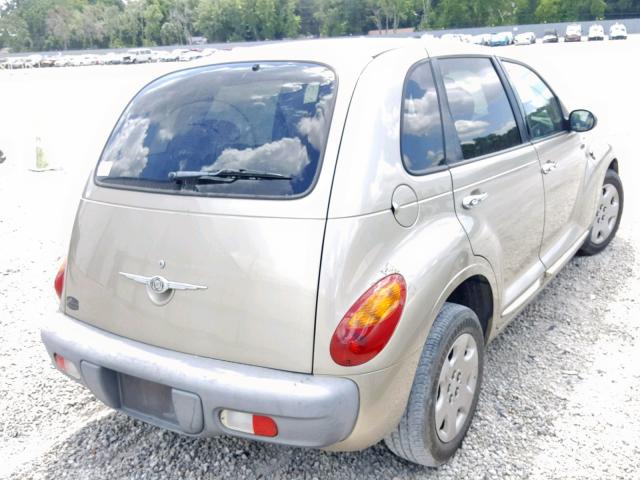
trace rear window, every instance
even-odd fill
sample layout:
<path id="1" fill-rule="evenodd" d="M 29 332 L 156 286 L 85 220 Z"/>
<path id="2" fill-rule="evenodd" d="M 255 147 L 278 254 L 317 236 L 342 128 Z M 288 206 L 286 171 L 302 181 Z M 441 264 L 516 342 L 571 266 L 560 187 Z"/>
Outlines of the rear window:
<path id="1" fill-rule="evenodd" d="M 312 188 L 318 174 L 329 128 L 335 93 L 335 76 L 329 68 L 316 64 L 292 62 L 264 62 L 227 64 L 195 68 L 170 74 L 151 83 L 136 96 L 123 113 L 106 144 L 96 170 L 96 181 L 99 185 L 191 195 L 273 197 L 281 198 L 302 196 Z"/>

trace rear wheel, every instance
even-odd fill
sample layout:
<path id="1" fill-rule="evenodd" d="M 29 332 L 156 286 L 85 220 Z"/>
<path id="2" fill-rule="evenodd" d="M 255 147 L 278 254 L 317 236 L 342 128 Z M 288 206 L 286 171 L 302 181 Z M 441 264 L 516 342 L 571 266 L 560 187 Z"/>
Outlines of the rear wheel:
<path id="1" fill-rule="evenodd" d="M 392 452 L 409 461 L 427 466 L 438 466 L 451 458 L 460 445 L 468 429 L 477 405 L 482 377 L 484 354 L 484 339 L 482 329 L 475 313 L 467 307 L 447 302 L 436 319 L 429 334 L 419 362 L 406 409 L 397 428 L 385 438 L 385 443 Z"/>
<path id="2" fill-rule="evenodd" d="M 598 203 L 595 219 L 587 238 L 580 250 L 579 253 L 583 255 L 593 255 L 605 249 L 614 237 L 618 229 L 623 210 L 624 200 L 624 194 L 621 181 L 617 173 L 613 170 L 608 170 L 605 176 Z"/>

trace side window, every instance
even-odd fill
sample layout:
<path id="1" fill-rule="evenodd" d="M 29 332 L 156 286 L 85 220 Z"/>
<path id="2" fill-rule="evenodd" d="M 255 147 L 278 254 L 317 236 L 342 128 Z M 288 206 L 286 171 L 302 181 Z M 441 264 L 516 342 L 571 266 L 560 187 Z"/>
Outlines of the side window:
<path id="1" fill-rule="evenodd" d="M 452 58 L 438 60 L 447 95 L 449 107 L 461 145 L 464 160 L 510 148 L 521 143 L 521 139 L 512 108 L 500 79 L 490 59 L 486 58 L 473 57 L 469 58 Z"/>
<path id="2" fill-rule="evenodd" d="M 429 62 L 423 62 L 414 67 L 409 73 L 404 88 L 402 114 L 401 155 L 406 168 L 411 174 L 423 174 L 431 167 L 444 164 L 444 146 L 442 126 L 436 89 L 430 64 Z"/>
<path id="3" fill-rule="evenodd" d="M 560 132 L 565 130 L 564 116 L 558 100 L 542 79 L 528 68 L 521 65 L 509 62 L 502 62 L 518 97 L 524 108 L 527 126 L 531 137 L 536 139 Z"/>

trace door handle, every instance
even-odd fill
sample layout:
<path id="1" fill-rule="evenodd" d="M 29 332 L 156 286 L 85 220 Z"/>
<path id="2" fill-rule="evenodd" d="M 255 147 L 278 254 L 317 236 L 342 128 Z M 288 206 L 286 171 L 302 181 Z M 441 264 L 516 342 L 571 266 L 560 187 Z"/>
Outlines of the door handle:
<path id="1" fill-rule="evenodd" d="M 473 194 L 467 196 L 462 199 L 462 204 L 465 209 L 470 209 L 475 207 L 487 198 L 489 194 L 485 192 L 481 193 Z"/>
<path id="2" fill-rule="evenodd" d="M 548 161 L 542 165 L 541 169 L 543 174 L 548 174 L 554 170 L 558 167 L 558 163 L 553 161 Z"/>

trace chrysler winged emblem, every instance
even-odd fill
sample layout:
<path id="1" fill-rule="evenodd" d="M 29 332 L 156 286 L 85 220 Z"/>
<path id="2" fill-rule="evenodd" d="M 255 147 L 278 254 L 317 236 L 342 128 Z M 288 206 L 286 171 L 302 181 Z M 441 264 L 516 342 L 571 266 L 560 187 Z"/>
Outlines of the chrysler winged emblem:
<path id="1" fill-rule="evenodd" d="M 180 282 L 171 281 L 161 276 L 145 276 L 123 272 L 119 272 L 119 274 L 135 282 L 145 285 L 150 298 L 154 303 L 162 305 L 170 301 L 175 290 L 198 290 L 207 289 L 207 286 L 196 285 Z"/>

